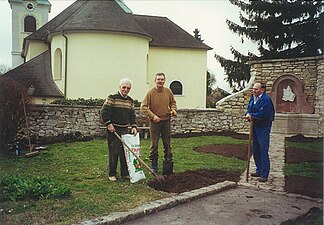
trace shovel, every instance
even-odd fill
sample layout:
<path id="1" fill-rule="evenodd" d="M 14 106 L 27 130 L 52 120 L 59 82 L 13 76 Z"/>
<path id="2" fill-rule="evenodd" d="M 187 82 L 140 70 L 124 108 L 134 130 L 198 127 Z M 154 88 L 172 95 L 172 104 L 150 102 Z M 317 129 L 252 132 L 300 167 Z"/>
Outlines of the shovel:
<path id="1" fill-rule="evenodd" d="M 168 122 L 169 123 L 169 127 L 167 128 L 169 128 L 168 133 L 169 131 L 169 140 L 167 154 L 167 160 L 166 158 L 163 162 L 163 173 L 161 174 L 166 175 L 174 174 L 173 173 L 173 162 L 171 157 L 170 159 L 171 143 L 171 112 L 170 114 L 170 118 Z"/>
<path id="2" fill-rule="evenodd" d="M 249 133 L 249 138 L 248 149 L 247 162 L 246 169 L 247 167 L 246 172 L 246 182 L 248 182 L 249 172 L 250 163 L 251 153 L 252 138 L 252 134 L 253 130 L 252 132 L 253 126 L 253 122 L 252 118 L 250 122 Z"/>
<path id="3" fill-rule="evenodd" d="M 158 175 L 143 161 L 138 155 L 134 153 L 130 147 L 125 143 L 123 139 L 119 136 L 117 132 L 114 132 L 115 136 L 121 141 L 123 145 L 127 147 L 127 148 L 135 157 L 139 162 L 147 168 L 150 172 L 151 173 L 153 174 L 155 178 L 158 178 Z"/>

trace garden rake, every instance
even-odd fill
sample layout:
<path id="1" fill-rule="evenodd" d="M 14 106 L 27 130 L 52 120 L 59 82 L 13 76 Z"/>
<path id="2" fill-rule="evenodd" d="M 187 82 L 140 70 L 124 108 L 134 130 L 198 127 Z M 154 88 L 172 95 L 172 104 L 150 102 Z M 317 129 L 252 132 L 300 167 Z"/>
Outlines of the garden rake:
<path id="1" fill-rule="evenodd" d="M 22 100 L 24 112 L 25 119 L 27 132 L 27 136 L 29 148 L 29 153 L 27 153 L 26 152 L 25 157 L 29 158 L 27 157 L 32 157 L 38 155 L 39 155 L 39 151 L 33 151 L 33 145 L 31 144 L 30 135 L 28 120 L 27 115 L 25 102 L 23 94 L 22 95 Z"/>

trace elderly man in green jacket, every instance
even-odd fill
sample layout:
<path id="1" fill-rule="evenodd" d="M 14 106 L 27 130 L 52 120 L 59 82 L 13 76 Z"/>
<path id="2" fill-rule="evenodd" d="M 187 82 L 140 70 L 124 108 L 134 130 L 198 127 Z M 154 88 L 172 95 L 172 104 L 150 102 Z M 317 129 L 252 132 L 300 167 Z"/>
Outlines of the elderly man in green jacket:
<path id="1" fill-rule="evenodd" d="M 111 181 L 117 181 L 117 168 L 118 158 L 120 158 L 120 174 L 122 179 L 129 179 L 129 175 L 126 162 L 123 146 L 119 139 L 115 136 L 114 132 L 120 135 L 126 134 L 129 132 L 128 127 L 130 126 L 132 127 L 131 131 L 135 136 L 137 132 L 136 120 L 135 122 L 136 117 L 134 109 L 134 100 L 127 94 L 130 92 L 132 85 L 131 81 L 128 79 L 121 79 L 119 86 L 119 90 L 117 93 L 109 95 L 105 101 L 101 109 L 100 113 L 102 122 L 107 128 L 106 132 L 108 141 L 109 179 Z"/>

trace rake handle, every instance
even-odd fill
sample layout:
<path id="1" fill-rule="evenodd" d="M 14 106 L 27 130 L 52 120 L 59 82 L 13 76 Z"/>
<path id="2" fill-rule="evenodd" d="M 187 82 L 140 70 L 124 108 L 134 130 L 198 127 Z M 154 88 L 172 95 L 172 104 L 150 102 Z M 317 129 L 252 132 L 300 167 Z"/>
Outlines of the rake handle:
<path id="1" fill-rule="evenodd" d="M 138 161 L 142 164 L 156 177 L 157 177 L 157 175 L 143 160 L 137 155 L 133 152 L 133 151 L 124 141 L 115 130 L 114 132 L 115 136 L 121 141 L 124 146 L 126 146 L 129 151 L 135 156 Z"/>
<path id="2" fill-rule="evenodd" d="M 29 149 L 31 153 L 33 148 L 33 146 L 32 148 L 30 137 L 29 125 L 28 122 L 26 109 L 24 97 L 23 92 L 22 94 L 22 100 L 24 112 L 25 120 L 27 130 L 27 134 L 29 145 Z"/>

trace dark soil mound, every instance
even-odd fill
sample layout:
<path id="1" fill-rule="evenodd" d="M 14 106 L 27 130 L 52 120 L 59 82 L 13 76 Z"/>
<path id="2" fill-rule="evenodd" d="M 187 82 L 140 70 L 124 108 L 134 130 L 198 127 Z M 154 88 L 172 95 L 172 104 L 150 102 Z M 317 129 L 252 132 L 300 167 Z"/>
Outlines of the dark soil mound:
<path id="1" fill-rule="evenodd" d="M 319 141 L 323 139 L 323 137 L 314 138 L 312 137 L 306 137 L 300 134 L 295 136 L 289 137 L 287 137 L 286 140 L 292 142 L 305 142 L 303 143 L 312 142 Z"/>
<path id="2" fill-rule="evenodd" d="M 157 190 L 172 193 L 180 193 L 189 191 L 225 181 L 227 180 L 230 181 L 238 182 L 240 178 L 240 173 L 232 173 L 224 171 L 203 169 L 198 169 L 200 170 L 188 171 L 181 173 L 175 173 L 171 175 L 165 176 L 163 180 L 159 178 L 152 180 L 148 183 L 149 186 Z"/>
<path id="3" fill-rule="evenodd" d="M 247 153 L 248 149 L 247 145 L 227 144 L 222 144 L 218 145 L 214 145 L 202 146 L 197 148 L 196 151 L 206 153 L 211 153 L 228 157 L 234 157 L 242 160 L 246 160 L 247 158 Z"/>
<path id="4" fill-rule="evenodd" d="M 322 153 L 308 151 L 296 148 L 288 147 L 285 150 L 285 163 L 290 164 L 294 163 L 307 162 L 321 162 L 323 161 L 323 157 Z"/>
<path id="5" fill-rule="evenodd" d="M 317 198 L 323 198 L 323 179 L 314 178 L 301 176 L 285 176 L 285 185 L 284 190 L 287 192 L 304 195 Z"/>
<path id="6" fill-rule="evenodd" d="M 280 225 L 308 225 L 323 224 L 323 210 L 317 207 L 312 207 L 308 212 L 294 219 L 291 219 L 281 223 Z"/>
<path id="7" fill-rule="evenodd" d="M 232 131 L 223 131 L 221 132 L 212 132 L 198 133 L 194 133 L 176 134 L 172 135 L 172 137 L 177 138 L 195 137 L 204 136 L 228 136 L 236 139 L 243 140 L 248 140 L 248 134 L 237 133 Z"/>

